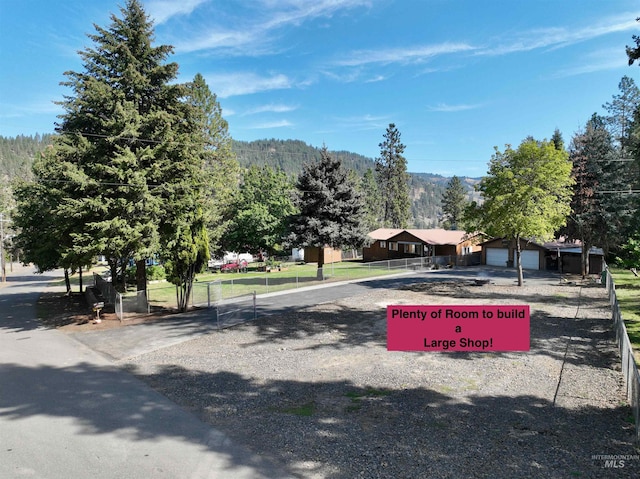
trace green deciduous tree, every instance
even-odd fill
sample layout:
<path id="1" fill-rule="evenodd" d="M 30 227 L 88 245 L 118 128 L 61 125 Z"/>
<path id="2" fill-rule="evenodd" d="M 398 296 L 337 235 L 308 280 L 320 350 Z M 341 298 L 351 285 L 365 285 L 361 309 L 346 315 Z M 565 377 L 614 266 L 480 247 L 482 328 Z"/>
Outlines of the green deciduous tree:
<path id="1" fill-rule="evenodd" d="M 390 124 L 384 135 L 384 141 L 378 145 L 381 149 L 380 155 L 375 161 L 376 177 L 382 203 L 383 225 L 392 228 L 406 228 L 409 222 L 411 201 L 409 195 L 409 176 L 407 172 L 407 162 L 403 155 L 405 147 L 401 142 L 401 136 L 395 124 Z"/>
<path id="2" fill-rule="evenodd" d="M 224 241 L 225 248 L 231 251 L 248 251 L 253 253 L 266 251 L 269 255 L 273 255 L 285 236 L 290 216 L 296 212 L 293 201 L 294 195 L 294 183 L 283 171 L 276 171 L 267 166 L 260 167 L 253 165 L 244 173 L 242 182 L 233 206 L 233 217 Z"/>
<path id="3" fill-rule="evenodd" d="M 463 228 L 462 223 L 463 216 L 469 202 L 467 199 L 467 192 L 459 177 L 453 176 L 449 182 L 442 198 L 442 208 L 447 229 L 452 229 L 454 230 Z"/>
<path id="4" fill-rule="evenodd" d="M 479 189 L 485 202 L 475 208 L 475 212 L 483 230 L 490 235 L 515 240 L 518 271 L 518 285 L 522 286 L 523 280 L 520 239 L 550 239 L 559 228 L 564 225 L 570 212 L 570 203 L 572 191 L 571 164 L 565 151 L 557 150 L 552 142 L 539 142 L 530 139 L 525 141 L 515 150 L 508 145 L 503 153 L 496 149 L 490 162 L 488 174 L 480 181 Z"/>
<path id="5" fill-rule="evenodd" d="M 348 175 L 340 161 L 331 157 L 324 146 L 321 151 L 321 158 L 319 163 L 306 163 L 296 183 L 298 212 L 292 219 L 287 244 L 299 247 L 320 247 L 318 271 L 321 275 L 324 262 L 324 246 L 359 248 L 367 241 L 367 233 L 363 218 L 364 205 L 362 198 L 354 187 L 347 179 Z"/>
<path id="6" fill-rule="evenodd" d="M 67 292 L 72 292 L 69 280 L 69 272 L 81 272 L 81 267 L 90 265 L 93 259 L 93 255 L 79 253 L 73 247 L 72 234 L 82 227 L 77 216 L 60 214 L 62 204 L 69 200 L 66 189 L 67 183 L 60 180 L 68 173 L 68 164 L 57 161 L 54 148 L 49 148 L 33 163 L 32 172 L 35 181 L 17 180 L 13 185 L 13 195 L 16 201 L 16 207 L 12 213 L 13 225 L 20 230 L 14 241 L 23 254 L 22 259 L 23 263 L 33 263 L 41 273 L 58 268 L 64 268 Z"/>

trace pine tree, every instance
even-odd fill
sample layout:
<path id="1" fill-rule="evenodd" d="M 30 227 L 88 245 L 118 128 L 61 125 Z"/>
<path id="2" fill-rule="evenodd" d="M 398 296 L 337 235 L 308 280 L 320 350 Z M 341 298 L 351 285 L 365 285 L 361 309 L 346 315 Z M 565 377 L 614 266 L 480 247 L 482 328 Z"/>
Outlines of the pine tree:
<path id="1" fill-rule="evenodd" d="M 367 236 L 366 227 L 362 221 L 364 208 L 363 200 L 354 187 L 347 179 L 347 174 L 340 161 L 331 157 L 325 146 L 321 151 L 321 160 L 317 163 L 306 163 L 297 181 L 296 186 L 298 196 L 297 205 L 300 212 L 292 217 L 291 230 L 287 243 L 292 246 L 303 247 L 320 247 L 320 255 L 318 263 L 318 274 L 321 275 L 324 262 L 324 247 L 329 246 L 333 248 L 343 247 L 358 248 L 366 242 Z"/>
<path id="2" fill-rule="evenodd" d="M 558 128 L 556 128 L 552 136 L 551 141 L 554 145 L 554 147 L 558 150 L 564 150 L 564 141 L 562 135 L 562 134 Z"/>
<path id="3" fill-rule="evenodd" d="M 210 174 L 210 197 L 211 201 L 210 216 L 207 220 L 207 225 L 209 233 L 210 249 L 214 251 L 219 249 L 221 239 L 227 230 L 233 217 L 233 198 L 238 189 L 240 171 L 238 162 L 232 148 L 233 141 L 228 131 L 228 124 L 222 115 L 222 109 L 215 94 L 211 92 L 202 75 L 198 73 L 190 85 L 188 101 L 196 110 L 197 119 L 204 137 L 204 144 L 203 155 L 205 166 L 205 171 Z"/>
<path id="4" fill-rule="evenodd" d="M 636 85 L 632 78 L 624 76 L 619 83 L 618 87 L 620 93 L 613 96 L 612 101 L 604 104 L 603 107 L 609 114 L 605 119 L 612 135 L 619 148 L 620 156 L 623 159 L 627 157 L 627 151 L 631 133 L 631 126 L 634 120 L 634 114 L 640 106 L 640 90 Z"/>
<path id="5" fill-rule="evenodd" d="M 609 133 L 603 128 L 602 124 L 594 121 L 588 121 L 585 130 L 574 135 L 569 148 L 569 157 L 572 163 L 572 176 L 574 180 L 573 195 L 571 202 L 571 213 L 568 219 L 567 225 L 563 232 L 568 238 L 580 240 L 582 244 L 582 274 L 584 278 L 589 272 L 589 251 L 594 244 L 606 248 L 609 238 L 605 207 L 606 196 L 602 193 L 605 176 L 603 168 L 614 156 Z"/>
<path id="6" fill-rule="evenodd" d="M 394 228 L 406 228 L 409 222 L 411 201 L 409 195 L 409 176 L 407 172 L 407 162 L 403 155 L 405 147 L 401 142 L 400 133 L 394 124 L 390 124 L 385 133 L 383 142 L 378 145 L 381 149 L 380 157 L 375 160 L 375 166 L 381 199 L 383 204 L 383 226 Z"/>
<path id="7" fill-rule="evenodd" d="M 381 197 L 373 169 L 369 168 L 364 174 L 359 183 L 359 190 L 364 200 L 365 207 L 364 218 L 364 222 L 368 231 L 372 231 L 382 226 L 382 210 Z"/>
<path id="8" fill-rule="evenodd" d="M 164 63 L 173 48 L 169 46 L 152 47 L 153 27 L 138 0 L 128 0 L 121 10 L 122 18 L 111 15 L 111 25 L 106 29 L 95 25 L 96 33 L 89 36 L 95 46 L 80 53 L 84 68 L 82 72 L 66 71 L 67 81 L 62 83 L 74 92 L 62 102 L 65 112 L 57 129 L 60 134 L 55 145 L 58 160 L 69 165 L 67 194 L 71 198 L 60 207 L 59 215 L 75 215 L 85 226 L 73 235 L 75 251 L 84 254 L 104 254 L 110 265 L 113 278 L 124 277 L 121 270 L 129 257 L 137 261 L 138 289 L 146 289 L 144 261 L 160 249 L 157 222 L 162 213 L 162 199 L 156 189 L 165 177 L 159 166 L 171 153 L 181 119 L 181 99 L 186 91 L 184 85 L 175 83 L 178 67 L 177 63 Z"/>
<path id="9" fill-rule="evenodd" d="M 449 228 L 454 230 L 462 228 L 461 221 L 463 219 L 463 215 L 468 203 L 466 191 L 459 177 L 453 176 L 449 182 L 446 190 L 442 198 L 442 209 Z"/>

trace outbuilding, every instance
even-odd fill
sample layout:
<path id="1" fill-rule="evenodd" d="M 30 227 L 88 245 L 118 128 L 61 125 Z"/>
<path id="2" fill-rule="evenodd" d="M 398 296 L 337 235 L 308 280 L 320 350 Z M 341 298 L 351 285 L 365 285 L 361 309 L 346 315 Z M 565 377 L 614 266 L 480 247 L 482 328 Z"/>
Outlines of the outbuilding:
<path id="1" fill-rule="evenodd" d="M 539 243 L 530 240 L 520 239 L 522 268 L 530 270 L 544 270 L 581 274 L 581 244 L 577 242 L 566 242 L 562 240 L 543 243 Z M 482 263 L 489 266 L 510 267 L 517 267 L 517 256 L 515 240 L 509 240 L 502 238 L 495 238 L 481 244 L 482 250 Z M 589 251 L 589 274 L 599 274 L 602 270 L 604 263 L 604 255 L 602 249 L 594 247 Z"/>

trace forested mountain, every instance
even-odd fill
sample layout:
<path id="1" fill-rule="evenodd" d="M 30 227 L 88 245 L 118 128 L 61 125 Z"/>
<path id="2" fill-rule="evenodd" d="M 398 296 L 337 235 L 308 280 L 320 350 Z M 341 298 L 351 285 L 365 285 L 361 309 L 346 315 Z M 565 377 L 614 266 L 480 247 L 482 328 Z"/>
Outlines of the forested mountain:
<path id="1" fill-rule="evenodd" d="M 32 175 L 31 169 L 35 156 L 52 142 L 52 134 L 29 136 L 20 135 L 14 138 L 0 136 L 0 213 L 9 209 L 14 205 L 11 190 L 11 181 L 15 178 L 19 178 L 30 179 Z"/>
<path id="2" fill-rule="evenodd" d="M 14 138 L 0 136 L 0 178 L 11 179 L 16 177 L 23 178 L 30 178 L 31 174 L 31 168 L 35 155 L 44 149 L 47 145 L 51 144 L 53 135 L 49 134 L 41 135 L 38 134 L 34 136 L 28 136 L 20 135 Z"/>
<path id="3" fill-rule="evenodd" d="M 288 140 L 265 139 L 248 142 L 233 141 L 233 148 L 241 165 L 247 167 L 253 164 L 262 164 L 281 169 L 288 174 L 297 175 L 302 171 L 303 164 L 310 161 L 317 161 L 320 157 L 320 148 L 316 148 L 298 140 Z M 410 173 L 410 193 L 412 201 L 411 211 L 413 222 L 412 228 L 431 228 L 440 226 L 438 220 L 442 215 L 441 199 L 449 181 L 449 177 L 425 173 Z M 375 169 L 374 160 L 356 153 L 344 151 L 330 151 L 331 155 L 341 160 L 345 168 L 356 172 L 361 176 L 369 169 Z M 474 186 L 480 179 L 462 177 L 462 182 L 468 188 L 470 198 L 477 199 L 477 195 L 474 191 Z"/>
<path id="4" fill-rule="evenodd" d="M 246 167 L 253 165 L 267 165 L 275 169 L 284 171 L 288 175 L 297 176 L 302 170 L 304 163 L 316 161 L 320 158 L 320 149 L 309 145 L 299 140 L 286 140 L 264 139 L 249 142 L 233 140 L 233 149 L 241 166 Z M 426 173 L 410 173 L 410 191 L 412 202 L 411 211 L 413 222 L 412 228 L 430 228 L 439 226 L 438 219 L 442 214 L 441 199 L 450 178 Z M 31 136 L 5 137 L 0 136 L 0 176 L 6 185 L 12 178 L 31 178 L 31 166 L 36 155 L 52 142 L 52 134 Z M 361 176 L 369 169 L 374 169 L 374 160 L 356 153 L 345 151 L 329 151 L 332 156 L 340 159 L 347 170 L 353 170 Z M 470 197 L 478 196 L 472 190 L 478 179 L 461 177 L 463 184 L 468 188 Z"/>

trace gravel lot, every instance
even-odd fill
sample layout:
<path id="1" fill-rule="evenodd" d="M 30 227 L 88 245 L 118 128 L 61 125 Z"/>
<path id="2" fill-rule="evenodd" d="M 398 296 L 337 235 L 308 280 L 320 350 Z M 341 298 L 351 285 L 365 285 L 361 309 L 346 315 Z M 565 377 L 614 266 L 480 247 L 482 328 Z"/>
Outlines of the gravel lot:
<path id="1" fill-rule="evenodd" d="M 291 314 L 264 318 L 119 362 L 150 385 L 258 454 L 281 464 L 295 476 L 307 478 L 452 478 L 475 477 L 500 478 L 568 478 L 639 477 L 640 453 L 633 442 L 633 420 L 626 399 L 604 287 L 592 284 L 541 282 L 523 287 L 491 284 L 479 286 L 465 280 L 421 283 L 404 289 L 380 289 L 346 300 L 323 304 Z M 436 353 L 387 352 L 386 347 L 386 306 L 390 304 L 529 304 L 531 309 L 531 351 L 508 353 Z M 595 455 L 625 455 L 623 467 L 605 467 L 605 461 Z"/>

